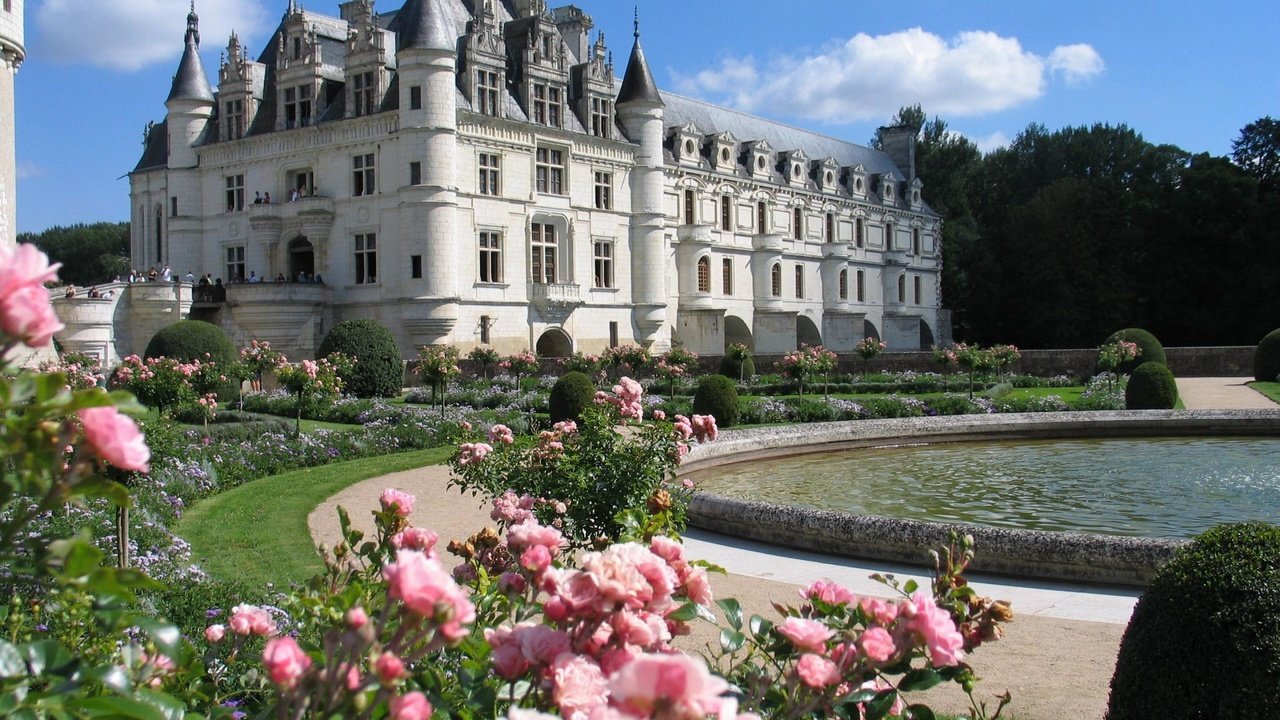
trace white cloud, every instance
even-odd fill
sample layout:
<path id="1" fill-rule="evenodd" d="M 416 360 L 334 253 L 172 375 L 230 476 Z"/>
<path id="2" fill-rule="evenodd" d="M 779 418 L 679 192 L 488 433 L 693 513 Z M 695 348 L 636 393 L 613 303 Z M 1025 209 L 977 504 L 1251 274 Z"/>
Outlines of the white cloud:
<path id="1" fill-rule="evenodd" d="M 1060 70 L 1069 81 L 1100 71 L 1102 59 L 1087 44 L 1059 47 L 1047 59 L 1025 50 L 1017 39 L 983 31 L 964 32 L 949 41 L 918 27 L 881 36 L 858 35 L 804 57 L 778 56 L 759 66 L 752 57 L 723 59 L 718 66 L 690 76 L 676 75 L 676 90 L 749 111 L 791 107 L 797 117 L 834 123 L 888 119 L 902 106 L 920 103 L 930 115 L 973 116 L 1004 110 L 1041 96 L 1045 90 L 1047 69 Z"/>
<path id="2" fill-rule="evenodd" d="M 29 161 L 18 162 L 16 169 L 18 179 L 30 179 L 42 177 L 46 175 L 46 170 L 44 167 Z"/>
<path id="3" fill-rule="evenodd" d="M 1011 139 L 1002 131 L 996 131 L 983 137 L 972 137 L 970 138 L 982 153 L 988 153 L 998 149 L 1006 147 L 1011 143 Z"/>
<path id="4" fill-rule="evenodd" d="M 35 24 L 42 44 L 41 53 L 52 60 L 68 63 L 85 63 L 123 71 L 133 71 L 157 62 L 171 62 L 175 68 L 182 51 L 190 0 L 44 0 L 35 13 Z M 225 45 L 232 28 L 253 29 L 262 27 L 267 19 L 261 0 L 201 0 L 196 7 L 199 18 L 202 50 Z M 205 68 L 210 72 L 216 72 L 216 68 Z"/>
<path id="5" fill-rule="evenodd" d="M 1086 44 L 1075 44 L 1056 47 L 1047 59 L 1050 69 L 1061 74 L 1068 83 L 1075 84 L 1083 81 L 1101 73 L 1104 69 L 1104 63 L 1101 57 L 1094 48 Z"/>

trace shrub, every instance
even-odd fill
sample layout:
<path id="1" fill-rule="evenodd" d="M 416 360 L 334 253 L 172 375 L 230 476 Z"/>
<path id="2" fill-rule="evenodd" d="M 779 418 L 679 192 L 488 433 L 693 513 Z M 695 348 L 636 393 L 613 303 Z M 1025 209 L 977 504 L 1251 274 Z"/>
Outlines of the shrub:
<path id="1" fill-rule="evenodd" d="M 755 366 L 753 358 L 749 356 L 739 359 L 726 355 L 721 361 L 719 368 L 719 374 L 745 382 L 755 375 Z"/>
<path id="2" fill-rule="evenodd" d="M 701 378 L 696 389 L 693 402 L 693 409 L 696 414 L 714 416 L 719 427 L 728 427 L 737 423 L 739 415 L 739 403 L 735 382 L 724 375 L 709 375 Z"/>
<path id="3" fill-rule="evenodd" d="M 204 360 L 206 353 L 218 364 L 225 365 L 238 358 L 238 353 L 221 327 L 207 322 L 196 320 L 182 320 L 162 329 L 153 336 L 147 346 L 144 354 L 145 358 L 165 357 L 185 362 Z"/>
<path id="4" fill-rule="evenodd" d="M 572 371 L 559 378 L 550 391 L 549 410 L 550 419 L 553 423 L 566 420 L 579 421 L 582 411 L 593 403 L 595 388 L 589 377 L 582 372 Z"/>
<path id="5" fill-rule="evenodd" d="M 1108 720 L 1144 718 L 1280 717 L 1280 696 L 1275 691 L 1280 685 L 1280 565 L 1274 561 L 1280 554 L 1280 527 L 1259 523 L 1217 526 L 1196 538 L 1158 571 L 1136 606 L 1121 643 L 1109 701 Z"/>
<path id="6" fill-rule="evenodd" d="M 375 397 L 390 397 L 398 395 L 403 385 L 404 373 L 404 359 L 391 333 L 376 321 L 365 319 L 340 322 L 326 336 L 317 353 L 317 358 L 323 358 L 335 352 L 339 352 L 354 360 L 354 366 L 341 375 L 345 392 L 362 398 Z"/>
<path id="7" fill-rule="evenodd" d="M 1171 371 L 1162 363 L 1148 362 L 1137 367 L 1132 373 L 1125 391 L 1125 409 L 1173 409 L 1178 397 L 1176 383 Z"/>
<path id="8" fill-rule="evenodd" d="M 1113 370 L 1118 374 L 1130 374 L 1140 365 L 1147 362 L 1157 362 L 1161 364 L 1166 364 L 1166 356 L 1162 345 L 1157 338 L 1148 331 L 1137 328 L 1128 328 L 1114 332 L 1104 341 L 1103 346 L 1121 340 L 1134 343 L 1139 347 L 1139 352 L 1136 358 L 1122 362 Z M 1099 366 L 1097 370 L 1107 369 Z"/>
<path id="9" fill-rule="evenodd" d="M 1254 378 L 1258 381 L 1275 381 L 1280 378 L 1280 328 L 1265 335 L 1255 349 L 1254 363 Z"/>

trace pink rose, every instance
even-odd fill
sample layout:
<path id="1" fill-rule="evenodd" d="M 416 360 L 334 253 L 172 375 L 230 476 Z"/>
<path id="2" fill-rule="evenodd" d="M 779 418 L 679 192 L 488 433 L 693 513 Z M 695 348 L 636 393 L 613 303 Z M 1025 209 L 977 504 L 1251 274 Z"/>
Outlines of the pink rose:
<path id="1" fill-rule="evenodd" d="M 385 511 L 395 508 L 395 514 L 402 517 L 407 516 L 411 513 L 416 498 L 412 495 L 392 488 L 385 489 L 380 498 L 381 507 Z"/>
<path id="2" fill-rule="evenodd" d="M 475 618 L 475 609 L 467 594 L 443 568 L 435 558 L 430 558 L 418 551 L 401 549 L 397 551 L 395 562 L 383 567 L 383 575 L 388 584 L 388 591 L 390 596 L 401 601 L 413 612 L 421 617 L 433 619 L 440 623 L 440 633 L 448 640 L 460 640 L 466 633 L 461 624 L 472 622 Z"/>
<path id="3" fill-rule="evenodd" d="M 955 666 L 965 657 L 962 637 L 949 613 L 936 605 L 934 599 L 925 591 L 917 590 L 903 607 L 903 612 L 910 617 L 907 628 L 920 635 L 928 647 L 934 666 Z"/>
<path id="4" fill-rule="evenodd" d="M 230 626 L 233 632 L 240 635 L 248 635 L 253 634 L 261 636 L 273 635 L 276 629 L 274 622 L 266 610 L 252 605 L 242 604 L 233 608 Z"/>
<path id="5" fill-rule="evenodd" d="M 815 620 L 795 617 L 789 617 L 776 627 L 778 632 L 788 639 L 799 649 L 817 653 L 823 652 L 825 648 L 825 643 L 834 635 L 834 631 Z"/>
<path id="6" fill-rule="evenodd" d="M 145 438 L 132 419 L 120 413 L 114 406 L 83 408 L 78 413 L 88 443 L 94 454 L 120 469 L 149 472 L 150 451 L 145 442 Z"/>
<path id="7" fill-rule="evenodd" d="M 363 627 L 367 624 L 369 619 L 365 610 L 361 606 L 356 606 L 347 611 L 345 615 L 345 622 L 348 628 L 353 630 L 357 630 Z"/>
<path id="8" fill-rule="evenodd" d="M 717 712 L 721 705 L 721 695 L 730 689 L 725 680 L 711 674 L 704 661 L 681 654 L 645 654 L 620 667 L 610 678 L 608 685 L 612 700 L 622 711 L 646 717 L 661 709 L 664 717 L 696 717 Z"/>
<path id="9" fill-rule="evenodd" d="M 551 666 L 551 675 L 553 686 L 552 697 L 564 716 L 570 717 L 589 714 L 595 709 L 605 706 L 607 702 L 607 683 L 601 668 L 589 658 L 566 652 L 561 654 Z"/>
<path id="10" fill-rule="evenodd" d="M 652 415 L 654 420 L 661 421 L 665 421 L 666 417 L 665 411 L 659 409 L 653 411 Z"/>
<path id="11" fill-rule="evenodd" d="M 9 293 L 0 303 L 0 331 L 33 347 L 43 347 L 49 345 L 53 335 L 64 328 L 54 312 L 47 290 L 40 286 L 30 286 L 17 289 Z"/>
<path id="12" fill-rule="evenodd" d="M 410 527 L 401 532 L 394 535 L 391 539 L 391 544 L 397 549 L 403 548 L 423 551 L 430 556 L 434 555 L 433 550 L 438 541 L 438 533 L 422 528 Z"/>
<path id="13" fill-rule="evenodd" d="M 263 652 L 263 662 L 273 683 L 283 688 L 288 689 L 293 687 L 310 666 L 312 661 L 293 638 L 288 636 L 280 636 L 268 641 Z"/>
<path id="14" fill-rule="evenodd" d="M 427 720 L 431 716 L 433 709 L 424 694 L 418 691 L 414 691 L 402 696 L 393 697 L 390 702 L 390 719 L 395 720 Z"/>
<path id="15" fill-rule="evenodd" d="M 860 636 L 859 642 L 866 657 L 877 663 L 883 663 L 893 656 L 896 650 L 892 635 L 882 627 L 877 626 L 870 628 Z"/>
<path id="16" fill-rule="evenodd" d="M 804 684 L 816 689 L 821 689 L 839 682 L 841 678 L 840 674 L 835 664 L 826 658 L 812 653 L 804 653 L 796 664 L 796 673 Z"/>
<path id="17" fill-rule="evenodd" d="M 899 606 L 881 599 L 865 597 L 859 601 L 860 609 L 872 619 L 884 626 L 888 626 L 893 624 L 899 612 Z"/>
<path id="18" fill-rule="evenodd" d="M 225 626 L 220 624 L 216 624 L 210 626 L 205 629 L 204 634 L 206 641 L 212 644 L 216 644 L 221 642 L 225 636 L 226 630 Z"/>
<path id="19" fill-rule="evenodd" d="M 535 545 L 526 549 L 520 556 L 520 563 L 521 567 L 535 574 L 540 573 L 551 565 L 552 558 L 550 552 L 544 545 Z"/>
<path id="20" fill-rule="evenodd" d="M 490 443 L 512 444 L 514 441 L 514 436 L 513 432 L 508 426 L 501 424 L 495 424 L 490 429 L 488 433 L 488 439 Z"/>
<path id="21" fill-rule="evenodd" d="M 536 546 L 545 547 L 553 556 L 559 553 L 560 547 L 563 541 L 563 535 L 559 530 L 539 524 L 535 519 L 530 518 L 508 529 L 507 540 L 510 547 L 515 550 Z"/>
<path id="22" fill-rule="evenodd" d="M 829 605 L 837 606 L 844 605 L 854 602 L 857 598 L 853 592 L 834 582 L 825 579 L 816 581 L 806 589 L 800 591 L 800 596 L 805 599 L 817 599 Z"/>
<path id="23" fill-rule="evenodd" d="M 387 651 L 382 653 L 376 660 L 374 664 L 374 669 L 380 680 L 384 684 L 388 685 L 401 678 L 406 674 L 403 662 L 398 656 L 391 652 Z"/>

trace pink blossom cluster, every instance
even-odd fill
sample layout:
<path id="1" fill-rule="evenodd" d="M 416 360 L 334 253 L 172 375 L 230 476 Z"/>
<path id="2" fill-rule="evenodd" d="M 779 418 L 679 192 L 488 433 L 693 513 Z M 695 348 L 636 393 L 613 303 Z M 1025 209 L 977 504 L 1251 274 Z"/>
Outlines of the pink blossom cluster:
<path id="1" fill-rule="evenodd" d="M 464 443 L 459 446 L 459 450 L 457 462 L 460 466 L 464 466 L 481 463 L 487 455 L 493 451 L 493 447 L 487 443 L 477 442 L 475 443 Z"/>
<path id="2" fill-rule="evenodd" d="M 55 333 L 65 328 L 54 312 L 48 291 L 43 284 L 56 280 L 59 264 L 49 264 L 47 255 L 33 245 L 24 244 L 11 247 L 0 244 L 0 335 L 0 347 L 12 341 L 22 342 L 32 347 L 44 347 L 49 345 Z"/>
<path id="3" fill-rule="evenodd" d="M 537 460 L 545 462 L 553 461 L 563 455 L 565 448 L 560 431 L 540 431 L 537 443 L 533 450 L 533 457 Z"/>
<path id="4" fill-rule="evenodd" d="M 382 575 L 388 586 L 389 597 L 400 602 L 417 617 L 434 622 L 443 641 L 451 643 L 461 640 L 468 632 L 463 626 L 475 620 L 475 609 L 466 591 L 458 585 L 437 559 L 421 551 L 402 548 L 396 552 L 395 561 L 383 567 Z"/>
<path id="5" fill-rule="evenodd" d="M 412 511 L 416 498 L 414 495 L 392 488 L 386 488 L 381 495 L 379 499 L 380 505 L 383 511 L 394 510 L 395 514 L 401 517 L 407 517 Z"/>
<path id="6" fill-rule="evenodd" d="M 77 414 L 83 430 L 86 443 L 95 456 L 120 469 L 149 473 L 150 451 L 143 434 L 132 419 L 122 414 L 113 406 L 82 408 Z"/>
<path id="7" fill-rule="evenodd" d="M 40 363 L 37 369 L 42 374 L 62 373 L 68 377 L 68 390 L 84 389 L 95 387 L 103 379 L 102 371 L 96 361 L 88 363 L 60 360 L 54 361 L 47 361 Z"/>
<path id="8" fill-rule="evenodd" d="M 505 444 L 509 445 L 514 443 L 514 434 L 510 427 L 503 424 L 494 424 L 488 432 L 488 439 L 490 443 L 497 444 Z"/>
<path id="9" fill-rule="evenodd" d="M 612 389 L 612 395 L 603 391 L 597 391 L 595 398 L 595 404 L 611 404 L 618 407 L 622 419 L 643 420 L 643 388 L 640 383 L 624 375 Z"/>
<path id="10" fill-rule="evenodd" d="M 517 495 L 513 490 L 507 490 L 492 500 L 493 509 L 490 514 L 491 519 L 502 523 L 506 526 L 517 525 L 534 517 L 533 509 L 537 498 L 527 494 Z"/>

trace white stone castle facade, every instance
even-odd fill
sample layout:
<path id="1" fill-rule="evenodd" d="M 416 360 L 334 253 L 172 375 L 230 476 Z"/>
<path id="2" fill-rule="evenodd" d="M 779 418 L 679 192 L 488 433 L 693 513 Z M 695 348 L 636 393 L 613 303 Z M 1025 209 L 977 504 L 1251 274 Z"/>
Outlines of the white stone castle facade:
<path id="1" fill-rule="evenodd" d="M 14 114 L 15 108 L 14 85 L 16 72 L 25 58 L 23 11 L 23 0 L 0 0 L 0 244 L 16 244 L 17 227 L 16 222 L 16 184 L 15 125 Z"/>
<path id="2" fill-rule="evenodd" d="M 191 314 L 224 325 L 234 340 L 268 339 L 294 357 L 312 353 L 329 328 L 346 318 L 374 318 L 391 330 L 409 357 L 423 344 L 490 345 L 504 354 L 528 347 L 550 357 L 635 342 L 659 351 L 676 342 L 702 354 L 721 354 L 728 343 L 742 342 L 762 354 L 790 351 L 803 342 L 846 351 L 870 332 L 897 349 L 915 349 L 945 339 L 940 326 L 940 217 L 923 202 L 914 167 L 914 135 L 888 128 L 884 153 L 657 90 L 636 35 L 622 80 L 589 16 L 573 6 L 551 10 L 540 0 L 407 0 L 400 10 L 377 15 L 370 0 L 344 1 L 336 18 L 290 2 L 281 22 L 256 61 L 232 35 L 212 89 L 198 55 L 200 36 L 194 6 L 163 122 L 150 129 L 144 154 L 131 176 L 133 264 L 222 277 L 226 290 L 197 290 Z"/>

